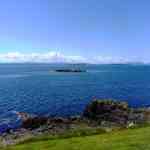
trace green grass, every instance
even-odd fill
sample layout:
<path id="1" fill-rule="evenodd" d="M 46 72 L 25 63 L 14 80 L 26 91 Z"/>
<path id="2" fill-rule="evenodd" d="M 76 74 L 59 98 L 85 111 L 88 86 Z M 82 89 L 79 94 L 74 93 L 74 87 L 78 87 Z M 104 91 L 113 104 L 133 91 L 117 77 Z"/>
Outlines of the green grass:
<path id="1" fill-rule="evenodd" d="M 44 137 L 38 140 L 33 140 L 33 138 L 30 142 L 29 140 L 21 144 L 4 149 L 0 149 L 3 150 L 150 150 L 150 127 L 140 127 L 142 128 L 128 129 L 120 131 L 115 131 L 108 133 L 96 135 L 86 136 L 75 137 L 65 138 L 56 138 L 52 139 L 47 137 L 45 139 Z"/>

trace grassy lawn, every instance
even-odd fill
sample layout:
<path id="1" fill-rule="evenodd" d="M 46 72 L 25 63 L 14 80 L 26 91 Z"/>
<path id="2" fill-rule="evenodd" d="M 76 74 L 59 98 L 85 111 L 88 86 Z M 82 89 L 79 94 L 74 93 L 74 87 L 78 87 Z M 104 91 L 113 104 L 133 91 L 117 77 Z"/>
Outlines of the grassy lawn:
<path id="1" fill-rule="evenodd" d="M 76 137 L 60 139 L 49 139 L 47 138 L 39 140 L 26 141 L 25 143 L 10 147 L 11 148 L 9 148 L 3 150 L 150 150 L 150 127 L 143 127 L 141 128 L 133 129 L 129 129 L 122 131 L 118 131 L 104 134 L 87 136 L 81 137 Z"/>

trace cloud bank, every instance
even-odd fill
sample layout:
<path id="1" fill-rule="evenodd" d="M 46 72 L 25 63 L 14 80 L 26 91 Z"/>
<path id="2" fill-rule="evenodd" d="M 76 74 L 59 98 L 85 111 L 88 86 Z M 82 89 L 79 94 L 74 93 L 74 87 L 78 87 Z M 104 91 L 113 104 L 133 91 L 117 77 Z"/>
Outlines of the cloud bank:
<path id="1" fill-rule="evenodd" d="M 26 53 L 14 52 L 4 53 L 0 53 L 0 63 L 84 63 L 101 64 L 110 64 L 117 63 L 122 64 L 127 63 L 130 61 L 122 58 L 105 57 L 99 56 L 98 56 L 90 58 L 86 58 L 82 56 L 73 56 L 65 55 L 59 52 L 51 51 L 50 52 L 40 53 Z"/>
<path id="2" fill-rule="evenodd" d="M 36 63 L 71 63 L 86 62 L 85 58 L 84 58 L 81 56 L 66 56 L 58 52 L 50 51 L 52 52 L 42 53 L 28 53 L 12 52 L 0 54 L 0 62 L 18 63 L 23 63 L 27 62 Z"/>

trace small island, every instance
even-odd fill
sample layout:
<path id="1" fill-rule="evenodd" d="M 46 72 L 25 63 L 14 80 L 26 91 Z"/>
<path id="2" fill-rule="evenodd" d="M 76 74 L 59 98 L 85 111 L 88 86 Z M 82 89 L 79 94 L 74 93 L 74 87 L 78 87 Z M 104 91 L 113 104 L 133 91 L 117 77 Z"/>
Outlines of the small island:
<path id="1" fill-rule="evenodd" d="M 86 72 L 86 70 L 76 69 L 56 69 L 55 72 L 62 72 L 75 73 Z"/>

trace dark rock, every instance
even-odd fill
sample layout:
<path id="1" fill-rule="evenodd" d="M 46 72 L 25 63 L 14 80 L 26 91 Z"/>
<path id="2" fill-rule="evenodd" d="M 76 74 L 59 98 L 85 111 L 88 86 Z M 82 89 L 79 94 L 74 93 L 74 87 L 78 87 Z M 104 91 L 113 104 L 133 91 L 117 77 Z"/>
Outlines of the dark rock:
<path id="1" fill-rule="evenodd" d="M 96 101 L 92 101 L 86 108 L 83 114 L 83 117 L 85 117 L 89 119 L 101 121 L 106 121 L 115 122 L 119 124 L 126 124 L 128 120 L 128 116 L 129 112 L 128 104 L 124 102 L 120 102 L 104 100 L 103 101 L 95 100 Z"/>
<path id="2" fill-rule="evenodd" d="M 54 71 L 59 72 L 76 72 L 74 73 L 82 72 L 86 72 L 86 70 L 76 69 L 58 69 Z"/>
<path id="3" fill-rule="evenodd" d="M 20 117 L 23 122 L 33 117 L 33 116 L 27 113 L 23 112 L 17 112 L 16 114 Z"/>
<path id="4" fill-rule="evenodd" d="M 46 117 L 32 117 L 34 118 L 29 118 L 23 121 L 22 126 L 22 128 L 29 129 L 33 129 L 38 128 L 43 125 L 47 124 L 48 118 Z"/>
<path id="5" fill-rule="evenodd" d="M 67 118 L 63 118 L 59 117 L 60 118 L 56 118 L 50 119 L 50 121 L 56 124 L 67 123 L 68 123 L 68 119 Z"/>

